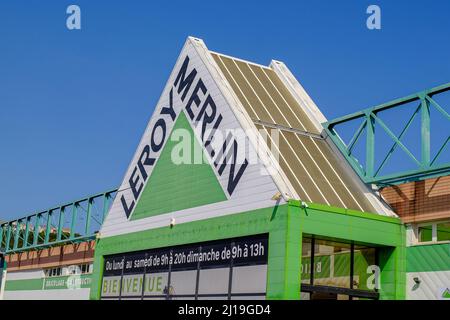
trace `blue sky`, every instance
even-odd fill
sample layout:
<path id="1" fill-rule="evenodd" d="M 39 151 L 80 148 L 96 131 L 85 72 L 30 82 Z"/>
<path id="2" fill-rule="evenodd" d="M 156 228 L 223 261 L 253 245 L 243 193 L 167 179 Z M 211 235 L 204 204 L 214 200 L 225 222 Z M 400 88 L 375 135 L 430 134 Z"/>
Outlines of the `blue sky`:
<path id="1" fill-rule="evenodd" d="M 330 119 L 450 81 L 450 18 L 450 2 L 445 0 L 423 1 L 263 1 L 51 1 L 16 1 L 0 1 L 0 219 L 9 219 L 26 215 L 45 208 L 118 186 L 183 44 L 188 34 L 202 38 L 210 49 L 264 64 L 273 59 L 284 61 L 325 114 Z M 366 9 L 370 3 L 380 5 L 382 12 L 382 29 L 374 32 L 366 28 Z M 82 30 L 70 31 L 66 28 L 66 7 L 71 4 L 80 5 L 82 12 Z"/>

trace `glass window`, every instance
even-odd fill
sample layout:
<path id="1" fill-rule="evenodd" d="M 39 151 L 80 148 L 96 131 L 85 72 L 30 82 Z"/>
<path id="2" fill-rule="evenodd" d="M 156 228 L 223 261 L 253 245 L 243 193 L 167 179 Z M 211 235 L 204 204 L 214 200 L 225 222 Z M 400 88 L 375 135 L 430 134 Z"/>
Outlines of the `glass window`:
<path id="1" fill-rule="evenodd" d="M 438 223 L 437 226 L 437 241 L 449 241 L 450 239 L 450 222 L 446 222 L 444 223 Z"/>
<path id="2" fill-rule="evenodd" d="M 425 226 L 419 226 L 418 229 L 418 236 L 419 242 L 428 242 L 433 240 L 432 237 L 432 225 L 427 225 Z"/>
<path id="3" fill-rule="evenodd" d="M 314 277 L 313 285 L 319 285 L 350 288 L 350 260 L 351 244 L 343 243 L 332 241 L 316 239 L 314 249 Z"/>
<path id="4" fill-rule="evenodd" d="M 83 265 L 79 265 L 80 271 L 81 269 L 81 274 L 85 274 L 93 272 L 92 271 L 92 267 L 91 269 L 92 265 L 90 264 L 81 264 Z"/>
<path id="5" fill-rule="evenodd" d="M 264 294 L 266 290 L 266 285 L 267 265 L 253 265 L 249 266 L 245 266 L 233 267 L 232 280 L 232 293 L 260 293 Z"/>
<path id="6" fill-rule="evenodd" d="M 170 286 L 172 291 L 171 294 L 174 295 L 194 295 L 196 290 L 197 270 L 183 270 L 179 271 L 172 271 L 171 273 Z"/>
<path id="7" fill-rule="evenodd" d="M 143 275 L 141 274 L 133 274 L 129 275 L 124 275 L 122 278 L 121 292 L 121 296 L 131 297 L 142 296 L 143 290 Z"/>
<path id="8" fill-rule="evenodd" d="M 373 291 L 379 288 L 379 267 L 376 265 L 377 261 L 377 250 L 376 248 L 358 244 L 352 244 L 345 241 L 329 240 L 310 237 L 304 237 L 302 245 L 302 264 L 301 268 L 302 280 L 301 292 L 304 293 L 301 299 L 332 299 L 345 300 L 360 295 L 358 290 Z M 311 262 L 311 254 L 314 258 Z M 309 280 L 313 277 L 313 281 Z M 322 288 L 324 286 L 329 288 Z"/>
<path id="9" fill-rule="evenodd" d="M 54 269 L 52 268 L 50 269 L 45 270 L 45 273 L 46 277 L 52 277 L 53 275 Z"/>
<path id="10" fill-rule="evenodd" d="M 302 241 L 302 252 L 301 273 L 301 282 L 303 283 L 310 284 L 311 264 L 312 241 L 312 239 L 310 238 L 304 237 Z"/>
<path id="11" fill-rule="evenodd" d="M 376 249 L 362 246 L 355 245 L 354 254 L 354 262 L 353 285 L 353 289 L 367 290 L 371 290 L 375 289 L 377 281 L 376 276 L 377 269 L 376 265 Z"/>
<path id="12" fill-rule="evenodd" d="M 44 273 L 46 277 L 52 277 L 61 276 L 62 272 L 62 268 L 60 267 L 56 267 L 58 268 L 53 268 L 45 270 Z"/>
<path id="13" fill-rule="evenodd" d="M 220 268 L 204 269 L 200 271 L 199 278 L 199 287 L 198 294 L 228 294 L 229 281 L 230 269 L 229 267 L 225 268 Z"/>
<path id="14" fill-rule="evenodd" d="M 144 295 L 149 296 L 159 296 L 168 294 L 173 294 L 173 289 L 168 287 L 168 278 L 169 272 L 156 272 L 152 273 L 145 273 L 144 290 Z"/>
<path id="15" fill-rule="evenodd" d="M 119 297 L 120 293 L 121 283 L 121 276 L 106 276 L 108 277 L 103 277 L 102 284 L 102 297 Z"/>
<path id="16" fill-rule="evenodd" d="M 226 299 L 230 297 L 238 299 L 256 298 L 261 299 L 265 298 L 267 274 L 267 234 L 256 237 L 251 237 L 217 241 L 199 244 L 192 244 L 173 247 L 154 249 L 105 258 L 102 287 L 102 298 L 139 299 L 143 294 L 143 299 Z M 91 265 L 78 265 L 83 272 L 91 269 Z"/>

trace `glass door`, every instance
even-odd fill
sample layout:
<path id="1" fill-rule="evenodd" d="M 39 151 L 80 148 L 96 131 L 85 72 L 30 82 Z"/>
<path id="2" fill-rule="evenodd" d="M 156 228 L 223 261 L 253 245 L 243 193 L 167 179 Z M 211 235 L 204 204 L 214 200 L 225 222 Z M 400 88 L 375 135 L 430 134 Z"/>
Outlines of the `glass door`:
<path id="1" fill-rule="evenodd" d="M 353 299 L 378 299 L 379 275 L 379 270 L 377 260 L 377 252 L 376 248 L 362 245 L 358 245 L 351 242 L 332 240 L 310 236 L 303 238 L 302 253 L 301 275 L 302 279 L 301 290 L 303 299 L 309 299 L 313 300 L 322 299 L 346 300 Z"/>

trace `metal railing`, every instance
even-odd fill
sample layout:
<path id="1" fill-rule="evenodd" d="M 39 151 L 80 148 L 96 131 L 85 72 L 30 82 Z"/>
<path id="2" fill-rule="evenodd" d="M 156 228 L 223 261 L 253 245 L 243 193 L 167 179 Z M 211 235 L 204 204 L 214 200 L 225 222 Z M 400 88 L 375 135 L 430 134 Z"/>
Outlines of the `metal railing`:
<path id="1" fill-rule="evenodd" d="M 427 90 L 371 108 L 366 109 L 322 124 L 324 129 L 343 155 L 365 183 L 382 185 L 397 184 L 438 176 L 450 174 L 450 162 L 441 161 L 442 156 L 449 144 L 450 138 L 450 114 L 435 100 L 438 96 L 450 90 L 450 83 Z M 437 111 L 448 125 L 444 125 L 441 129 L 446 137 L 433 154 L 431 151 L 431 141 L 438 142 L 430 137 L 431 126 L 430 114 L 431 107 Z M 404 107 L 413 102 L 418 102 L 418 106 L 408 110 L 414 111 L 410 118 L 404 112 L 399 118 L 395 119 L 396 124 L 402 123 L 402 127 L 399 134 L 395 134 L 393 128 L 380 118 L 383 113 L 390 109 Z M 406 170 L 399 169 L 384 175 L 383 170 L 389 163 L 394 152 L 399 148 L 403 151 L 405 159 L 411 159 L 415 168 Z M 403 141 L 414 120 L 420 114 L 420 141 L 413 141 L 414 146 L 420 143 L 420 156 L 415 155 L 413 150 Z M 352 132 L 352 137 L 347 144 L 338 133 L 339 126 L 353 121 L 361 121 L 357 130 Z M 391 139 L 387 153 L 378 153 L 375 148 L 375 142 L 381 133 Z M 363 135 L 365 131 L 364 157 L 358 157 L 354 151 L 355 146 Z M 377 163 L 375 158 L 380 156 L 382 160 Z"/>
<path id="2" fill-rule="evenodd" d="M 44 248 L 61 244 L 80 242 L 94 239 L 102 224 L 113 199 L 118 189 L 114 189 L 105 192 L 93 195 L 67 203 L 14 220 L 0 224 L 0 250 L 6 254 Z"/>

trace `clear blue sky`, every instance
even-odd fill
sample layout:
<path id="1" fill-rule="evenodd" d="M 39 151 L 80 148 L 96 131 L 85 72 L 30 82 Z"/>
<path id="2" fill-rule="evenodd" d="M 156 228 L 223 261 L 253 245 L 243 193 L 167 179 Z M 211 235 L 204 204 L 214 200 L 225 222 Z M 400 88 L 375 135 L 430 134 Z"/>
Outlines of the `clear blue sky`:
<path id="1" fill-rule="evenodd" d="M 97 192 L 118 186 L 187 35 L 203 38 L 210 49 L 265 64 L 274 58 L 285 62 L 329 119 L 343 115 L 427 88 L 450 82 L 450 4 L 449 0 L 419 1 L 280 1 L 267 2 L 259 1 L 56 1 L 0 1 L 0 219 L 10 219 Z M 80 5 L 82 12 L 82 31 L 66 30 L 66 7 L 71 4 Z M 366 28 L 366 9 L 369 4 L 378 4 L 382 11 L 382 31 L 371 31 Z"/>

